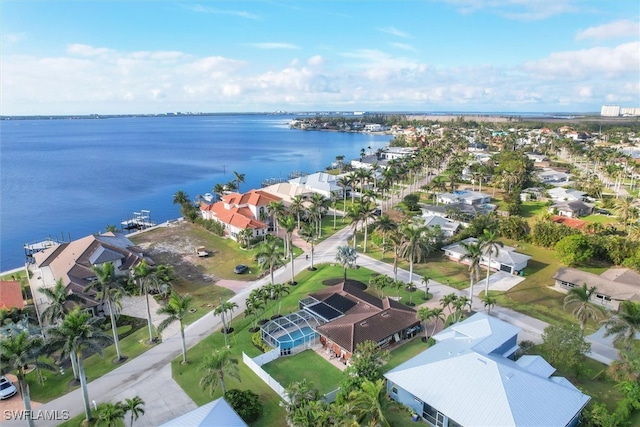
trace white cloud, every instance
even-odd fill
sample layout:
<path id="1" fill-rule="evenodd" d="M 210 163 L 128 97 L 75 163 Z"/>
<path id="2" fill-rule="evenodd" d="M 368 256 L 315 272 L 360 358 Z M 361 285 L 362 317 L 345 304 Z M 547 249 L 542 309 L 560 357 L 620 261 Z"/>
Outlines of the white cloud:
<path id="1" fill-rule="evenodd" d="M 9 33 L 7 34 L 2 34 L 2 44 L 6 45 L 9 44 L 16 44 L 20 42 L 26 38 L 26 33 Z"/>
<path id="2" fill-rule="evenodd" d="M 256 20 L 260 20 L 261 16 L 253 13 L 244 11 L 234 10 L 219 9 L 211 7 L 198 4 L 191 5 L 184 5 L 183 7 L 191 11 L 198 13 L 208 14 L 225 15 L 234 16 L 242 18 Z"/>
<path id="3" fill-rule="evenodd" d="M 510 19 L 531 21 L 532 20 L 542 20 L 553 16 L 576 11 L 585 8 L 585 5 L 580 5 L 574 0 L 556 0 L 552 1 L 524 0 L 443 0 L 447 3 L 454 5 L 460 13 L 467 14 L 471 14 L 481 10 L 486 10 L 497 15 Z"/>
<path id="4" fill-rule="evenodd" d="M 626 20 L 620 20 L 593 27 L 591 27 L 579 32 L 576 36 L 576 40 L 593 39 L 599 40 L 617 38 L 635 37 L 636 38 L 640 37 L 640 23 L 636 21 Z"/>
<path id="5" fill-rule="evenodd" d="M 416 50 L 412 45 L 403 43 L 390 43 L 389 45 L 397 49 L 403 50 L 406 51 L 417 52 L 417 48 Z"/>
<path id="6" fill-rule="evenodd" d="M 112 50 L 107 48 L 97 48 L 89 45 L 81 44 L 71 44 L 67 46 L 67 50 L 71 55 L 86 56 L 90 57 L 93 56 L 108 55 L 116 52 Z"/>
<path id="7" fill-rule="evenodd" d="M 326 61 L 325 58 L 319 55 L 317 55 L 308 59 L 307 62 L 310 66 L 319 66 L 323 65 Z"/>
<path id="8" fill-rule="evenodd" d="M 409 34 L 394 27 L 382 27 L 384 28 L 379 28 L 376 30 L 402 38 L 408 38 L 412 37 Z"/>
<path id="9" fill-rule="evenodd" d="M 290 50 L 295 49 L 299 49 L 299 47 L 293 44 L 289 43 L 264 42 L 260 43 L 251 43 L 247 45 L 250 46 L 261 49 L 288 49 Z"/>

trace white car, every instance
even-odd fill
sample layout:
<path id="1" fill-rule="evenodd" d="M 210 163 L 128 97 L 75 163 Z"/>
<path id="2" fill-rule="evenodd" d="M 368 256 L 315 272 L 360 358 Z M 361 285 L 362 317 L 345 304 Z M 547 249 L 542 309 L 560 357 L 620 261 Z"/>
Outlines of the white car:
<path id="1" fill-rule="evenodd" d="M 15 385 L 9 380 L 4 376 L 0 376 L 0 399 L 6 399 L 11 397 L 17 393 L 17 389 Z"/>

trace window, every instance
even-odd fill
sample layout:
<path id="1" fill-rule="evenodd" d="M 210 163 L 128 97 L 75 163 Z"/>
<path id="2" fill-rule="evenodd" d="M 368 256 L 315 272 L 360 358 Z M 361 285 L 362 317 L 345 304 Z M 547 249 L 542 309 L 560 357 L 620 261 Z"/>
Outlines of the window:
<path id="1" fill-rule="evenodd" d="M 560 280 L 559 281 L 560 286 L 566 288 L 570 289 L 575 287 L 576 285 L 573 283 L 568 282 Z"/>
<path id="2" fill-rule="evenodd" d="M 398 391 L 397 387 L 395 386 L 394 385 L 391 389 L 391 392 L 396 395 L 397 395 Z"/>
<path id="3" fill-rule="evenodd" d="M 611 298 L 608 296 L 601 294 L 596 293 L 595 297 L 596 301 L 604 305 L 609 305 L 611 302 Z"/>

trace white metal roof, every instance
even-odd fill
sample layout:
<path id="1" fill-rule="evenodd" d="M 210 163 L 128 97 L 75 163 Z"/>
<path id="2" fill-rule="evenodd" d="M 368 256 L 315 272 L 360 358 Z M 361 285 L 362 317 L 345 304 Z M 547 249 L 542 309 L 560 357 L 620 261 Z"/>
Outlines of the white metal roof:
<path id="1" fill-rule="evenodd" d="M 482 349 L 497 349 L 501 337 L 508 339 L 514 327 L 505 323 L 510 328 L 498 326 L 502 321 L 487 316 L 483 313 L 478 313 L 460 324 L 455 325 L 436 335 L 437 344 L 385 374 L 387 379 L 466 427 L 511 426 L 565 426 L 584 406 L 591 399 L 563 379 L 545 376 L 547 371 L 539 360 L 528 360 L 539 369 L 528 369 L 515 362 L 500 355 L 485 353 Z M 487 330 L 491 331 L 491 335 L 486 335 Z"/>
<path id="2" fill-rule="evenodd" d="M 163 424 L 159 427 L 247 427 L 247 425 L 242 419 L 223 398 L 219 398 L 207 404 L 197 408 Z"/>

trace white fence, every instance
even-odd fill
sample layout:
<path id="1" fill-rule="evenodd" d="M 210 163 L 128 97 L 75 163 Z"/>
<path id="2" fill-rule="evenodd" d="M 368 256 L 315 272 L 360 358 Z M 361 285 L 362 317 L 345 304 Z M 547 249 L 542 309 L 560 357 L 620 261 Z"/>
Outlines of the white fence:
<path id="1" fill-rule="evenodd" d="M 275 349 L 260 355 L 252 359 L 258 366 L 261 366 L 274 360 L 275 360 L 280 357 L 280 350 L 279 348 L 275 348 Z"/>
<path id="2" fill-rule="evenodd" d="M 271 388 L 280 396 L 283 400 L 288 401 L 285 391 L 284 387 L 283 387 L 265 371 L 261 367 L 261 366 L 243 352 L 243 362 L 255 373 Z M 261 356 L 263 356 L 274 352 L 272 351 Z M 279 351 L 277 348 L 278 352 L 279 357 Z M 273 360 L 278 357 L 275 357 Z"/>

